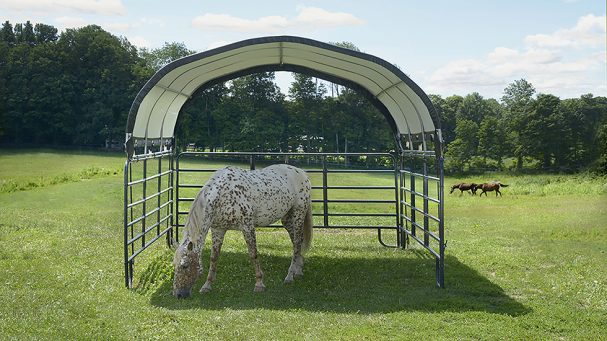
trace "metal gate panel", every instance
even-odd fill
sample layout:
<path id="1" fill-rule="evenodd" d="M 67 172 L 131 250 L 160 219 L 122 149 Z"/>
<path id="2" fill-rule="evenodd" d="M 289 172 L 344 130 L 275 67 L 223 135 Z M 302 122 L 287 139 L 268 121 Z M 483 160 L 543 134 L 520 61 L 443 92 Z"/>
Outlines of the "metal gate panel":
<path id="1" fill-rule="evenodd" d="M 436 283 L 438 287 L 444 287 L 444 253 L 446 245 L 444 233 L 444 183 L 442 158 L 437 158 L 431 153 L 404 153 L 401 159 L 401 163 L 399 180 L 400 184 L 400 215 L 403 234 L 402 238 L 404 247 L 408 247 L 411 240 L 415 241 L 434 256 L 436 260 Z"/>
<path id="2" fill-rule="evenodd" d="M 170 242 L 173 223 L 173 150 L 164 150 L 164 151 L 139 155 L 126 161 L 124 171 L 124 253 L 125 285 L 130 288 L 133 283 L 133 272 L 135 257 L 163 236 Z"/>
<path id="3" fill-rule="evenodd" d="M 247 164 L 250 169 L 255 169 L 258 164 L 265 165 L 276 163 L 287 163 L 303 168 L 312 179 L 314 228 L 377 229 L 379 241 L 383 246 L 399 247 L 399 236 L 400 226 L 398 196 L 398 158 L 388 153 L 251 153 L 230 152 L 183 152 L 178 155 L 176 161 L 176 222 L 175 236 L 179 237 L 179 229 L 183 227 L 192 201 L 211 173 L 231 162 L 240 165 Z M 356 175 L 372 174 L 383 178 L 381 185 L 371 183 L 354 185 L 342 183 L 338 180 L 343 174 Z M 356 166 L 351 159 L 367 159 L 374 158 L 384 161 L 384 165 L 366 163 L 367 168 L 362 168 L 360 163 Z M 395 234 L 394 245 L 384 242 L 383 230 L 393 230 Z M 348 197 L 348 191 L 365 191 L 365 199 Z M 195 158 L 206 161 L 197 167 L 193 162 L 184 166 L 184 159 Z M 279 227 L 283 225 L 272 225 L 268 227 Z M 215 162 L 215 167 L 208 167 Z M 339 209 L 345 207 L 350 209 Z"/>

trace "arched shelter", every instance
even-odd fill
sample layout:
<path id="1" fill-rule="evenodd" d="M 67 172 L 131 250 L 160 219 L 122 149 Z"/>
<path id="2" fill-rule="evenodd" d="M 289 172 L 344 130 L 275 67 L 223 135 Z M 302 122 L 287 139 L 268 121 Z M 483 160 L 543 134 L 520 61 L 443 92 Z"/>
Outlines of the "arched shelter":
<path id="1" fill-rule="evenodd" d="M 125 146 L 128 158 L 125 167 L 124 247 L 125 251 L 125 275 L 127 287 L 132 284 L 134 258 L 163 235 L 170 237 L 178 225 L 179 205 L 179 162 L 175 168 L 174 130 L 181 108 L 196 91 L 240 76 L 267 71 L 289 71 L 307 74 L 349 87 L 362 93 L 382 112 L 390 126 L 395 138 L 396 152 L 392 154 L 395 179 L 395 226 L 390 227 L 397 230 L 397 247 L 405 247 L 412 238 L 436 257 L 437 286 L 444 286 L 443 164 L 440 122 L 427 94 L 397 67 L 375 56 L 300 37 L 286 36 L 274 36 L 246 40 L 192 55 L 172 62 L 157 72 L 141 89 L 131 107 L 126 128 Z M 324 197 L 325 207 L 323 225 L 316 227 L 328 227 L 327 197 Z M 132 171 L 135 163 L 143 165 L 141 171 Z M 279 153 L 288 156 L 298 156 L 297 153 Z M 325 196 L 329 187 L 325 182 L 323 189 Z M 250 152 L 250 157 L 263 154 Z"/>

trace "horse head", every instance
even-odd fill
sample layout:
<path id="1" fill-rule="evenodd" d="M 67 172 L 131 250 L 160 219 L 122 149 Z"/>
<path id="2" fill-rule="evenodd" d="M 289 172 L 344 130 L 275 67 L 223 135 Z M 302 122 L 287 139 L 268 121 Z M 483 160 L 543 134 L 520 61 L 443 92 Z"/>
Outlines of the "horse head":
<path id="1" fill-rule="evenodd" d="M 454 190 L 460 187 L 461 183 L 459 184 L 454 185 L 451 187 L 450 194 L 453 193 Z"/>
<path id="2" fill-rule="evenodd" d="M 482 186 L 478 184 L 474 183 L 471 183 L 471 190 L 473 194 L 476 194 L 477 189 L 481 188 Z"/>
<path id="3" fill-rule="evenodd" d="M 200 251 L 195 248 L 194 243 L 186 238 L 186 239 L 177 249 L 173 260 L 174 268 L 173 295 L 178 298 L 185 298 L 190 296 L 194 284 L 202 272 L 202 265 L 200 261 Z"/>

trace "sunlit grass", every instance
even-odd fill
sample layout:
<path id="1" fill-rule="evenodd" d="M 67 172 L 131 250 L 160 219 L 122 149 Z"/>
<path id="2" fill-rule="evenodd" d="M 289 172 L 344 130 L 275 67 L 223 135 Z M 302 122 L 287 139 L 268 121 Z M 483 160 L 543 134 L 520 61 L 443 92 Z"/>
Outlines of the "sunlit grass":
<path id="1" fill-rule="evenodd" d="M 102 176 L 122 174 L 125 159 L 122 153 L 103 153 L 81 152 L 74 151 L 70 152 L 58 152 L 51 150 L 32 150 L 26 151 L 0 150 L 0 193 L 19 191 L 63 183 L 72 182 Z"/>
<path id="2" fill-rule="evenodd" d="M 231 231 L 227 236 L 213 293 L 202 296 L 196 290 L 193 299 L 177 300 L 170 295 L 172 274 L 171 253 L 161 241 L 138 257 L 135 264 L 135 290 L 124 289 L 122 225 L 122 156 L 88 155 L 48 152 L 44 156 L 32 151 L 22 154 L 0 152 L 0 175 L 24 184 L 42 177 L 68 176 L 69 181 L 0 193 L 0 336 L 11 339 L 279 339 L 602 339 L 607 326 L 607 198 L 604 178 L 587 175 L 495 175 L 446 179 L 446 186 L 456 182 L 498 180 L 511 185 L 501 191 L 504 197 L 446 194 L 446 233 L 448 242 L 446 264 L 446 289 L 436 289 L 434 281 L 434 259 L 415 245 L 411 250 L 384 248 L 377 241 L 376 230 L 316 230 L 313 245 L 306 258 L 305 276 L 291 286 L 282 284 L 289 263 L 290 241 L 283 229 L 262 229 L 258 236 L 260 258 L 266 277 L 266 293 L 253 294 L 254 276 L 241 234 Z M 391 177 L 339 177 L 345 183 L 391 183 Z M 78 177 L 79 172 L 94 167 L 120 171 L 101 172 L 91 177 Z M 364 192 L 343 192 L 355 198 L 364 196 Z M 204 251 L 204 265 L 208 265 L 208 248 Z"/>

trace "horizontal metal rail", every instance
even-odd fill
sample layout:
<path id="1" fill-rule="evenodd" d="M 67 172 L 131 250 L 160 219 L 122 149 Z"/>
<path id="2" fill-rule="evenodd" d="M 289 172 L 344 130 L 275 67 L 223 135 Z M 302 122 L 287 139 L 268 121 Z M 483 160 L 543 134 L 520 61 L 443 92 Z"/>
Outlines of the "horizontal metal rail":
<path id="1" fill-rule="evenodd" d="M 434 234 L 434 233 L 427 229 L 423 226 L 414 221 L 409 217 L 402 215 L 401 216 L 401 217 L 411 224 L 420 229 L 431 237 L 437 241 L 440 241 L 440 238 Z"/>
<path id="2" fill-rule="evenodd" d="M 151 176 L 137 180 L 127 183 L 128 186 L 131 186 L 136 185 L 143 182 L 153 180 L 164 176 L 169 175 L 174 171 L 170 170 L 167 170 L 167 171 L 160 173 L 155 174 Z"/>
<path id="3" fill-rule="evenodd" d="M 341 153 L 322 153 L 322 154 L 310 152 L 186 152 L 181 154 L 193 155 L 197 155 L 228 156 L 293 156 L 297 157 L 302 156 L 312 156 L 316 157 L 325 156 L 339 156 L 343 157 L 354 156 L 378 156 L 393 157 L 393 155 L 389 153 L 373 152 L 365 153 L 367 152 Z"/>
<path id="4" fill-rule="evenodd" d="M 167 188 L 159 192 L 155 192 L 155 193 L 147 197 L 131 203 L 127 205 L 127 208 L 131 208 L 141 204 L 147 201 L 158 197 L 172 190 L 172 187 L 167 187 Z"/>
<path id="5" fill-rule="evenodd" d="M 218 170 L 216 169 L 199 169 L 185 168 L 181 168 L 180 167 L 179 172 L 196 172 L 201 173 L 210 172 L 214 172 Z"/>
<path id="6" fill-rule="evenodd" d="M 416 191 L 410 189 L 405 187 L 401 187 L 401 189 L 409 193 L 411 193 L 419 197 L 426 199 L 435 203 L 439 204 L 441 202 L 437 199 L 435 199 L 435 198 Z"/>
<path id="7" fill-rule="evenodd" d="M 394 213 L 327 213 L 326 215 L 330 217 L 397 217 L 398 215 Z M 326 214 L 320 213 L 314 213 L 313 216 L 323 216 Z"/>
<path id="8" fill-rule="evenodd" d="M 161 237 L 165 235 L 174 227 L 170 226 L 163 230 L 157 235 L 152 238 L 142 247 L 138 249 L 134 252 L 132 254 L 128 259 L 129 262 L 133 260 L 136 256 L 142 252 L 148 247 L 151 245 Z"/>
<path id="9" fill-rule="evenodd" d="M 368 169 L 364 170 L 356 169 L 327 169 L 326 173 L 388 173 L 393 174 L 395 170 L 391 169 Z"/>
<path id="10" fill-rule="evenodd" d="M 319 186 L 314 186 L 310 187 L 314 190 L 317 189 L 331 189 L 342 190 L 357 189 L 380 190 L 394 190 L 394 186 L 325 186 L 327 187 Z M 179 187 L 182 188 L 201 188 L 205 185 L 203 184 L 180 184 Z"/>
<path id="11" fill-rule="evenodd" d="M 171 216 L 172 215 L 167 215 L 149 227 L 143 232 L 138 233 L 137 235 L 132 238 L 128 240 L 127 244 L 129 245 L 135 242 L 140 239 L 145 235 L 146 235 L 155 228 L 159 226 L 163 223 L 167 221 Z"/>
<path id="12" fill-rule="evenodd" d="M 433 248 L 429 246 L 424 244 L 424 240 L 421 239 L 415 235 L 411 233 L 411 231 L 405 229 L 404 231 L 409 237 L 414 239 L 415 240 L 427 250 L 433 254 L 437 259 L 440 259 L 441 258 L 439 254 Z"/>
<path id="13" fill-rule="evenodd" d="M 370 189 L 377 190 L 394 190 L 394 186 L 325 186 L 327 187 L 319 186 L 312 186 L 312 189 L 337 189 L 341 190 L 358 189 L 367 189 L 372 190 Z"/>
<path id="14" fill-rule="evenodd" d="M 173 200 L 170 200 L 161 205 L 162 206 L 157 207 L 133 220 L 127 224 L 127 227 L 131 227 L 143 220 L 149 217 L 153 214 L 158 212 L 167 207 L 173 204 Z"/>
<path id="15" fill-rule="evenodd" d="M 320 199 L 313 199 L 312 202 L 315 203 L 325 203 L 323 202 L 332 203 L 355 203 L 364 204 L 368 203 L 372 204 L 385 203 L 397 203 L 393 200 L 389 200 L 369 199 L 330 199 L 326 200 Z M 193 197 L 187 197 L 183 198 L 178 198 L 178 202 L 192 202 L 196 199 Z"/>
<path id="16" fill-rule="evenodd" d="M 404 201 L 401 201 L 401 205 L 402 204 L 415 211 L 437 222 L 440 222 L 440 219 L 437 217 L 429 213 L 422 210 L 415 206 L 413 206 L 409 203 Z"/>
<path id="17" fill-rule="evenodd" d="M 157 159 L 163 157 L 168 157 L 172 156 L 173 152 L 172 150 L 165 150 L 163 151 L 153 152 L 149 152 L 144 154 L 134 155 L 130 158 L 129 162 L 137 162 L 146 160 Z"/>
<path id="18" fill-rule="evenodd" d="M 398 217 L 398 215 L 394 213 L 327 213 L 326 216 L 333 217 Z M 189 213 L 189 211 L 178 211 L 177 213 L 181 215 L 185 215 Z M 311 215 L 321 217 L 326 215 L 323 213 L 314 213 Z"/>
<path id="19" fill-rule="evenodd" d="M 440 178 L 428 175 L 426 175 L 419 173 L 409 171 L 405 170 L 400 170 L 400 173 L 403 174 L 407 174 L 412 175 L 416 177 L 425 178 L 439 182 L 440 180 Z"/>
<path id="20" fill-rule="evenodd" d="M 373 225 L 314 225 L 313 228 L 329 228 L 352 229 L 381 229 L 396 230 L 401 229 L 397 226 L 393 226 Z M 258 228 L 281 228 L 284 226 L 277 224 L 266 226 L 261 226 Z M 185 227 L 185 224 L 180 224 L 176 225 L 179 227 Z"/>

